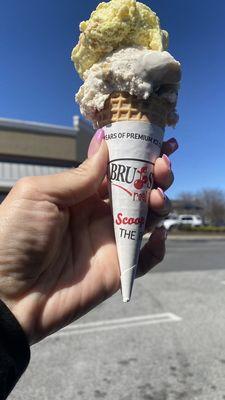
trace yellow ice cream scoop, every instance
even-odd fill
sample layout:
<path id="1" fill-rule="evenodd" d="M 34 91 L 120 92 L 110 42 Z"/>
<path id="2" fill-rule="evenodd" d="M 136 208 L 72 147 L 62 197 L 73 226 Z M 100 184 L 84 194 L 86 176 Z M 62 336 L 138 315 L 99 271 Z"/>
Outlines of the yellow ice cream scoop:
<path id="1" fill-rule="evenodd" d="M 110 0 L 112 1 L 100 3 L 95 11 L 91 15 L 90 20 L 81 22 L 80 27 L 81 34 L 78 43 L 72 52 L 71 57 L 80 76 L 83 78 L 85 71 L 94 64 L 99 61 L 107 54 L 120 47 L 135 46 L 139 46 L 154 50 L 162 51 L 166 49 L 168 44 L 168 33 L 160 28 L 160 21 L 156 14 L 147 6 L 135 0 Z"/>

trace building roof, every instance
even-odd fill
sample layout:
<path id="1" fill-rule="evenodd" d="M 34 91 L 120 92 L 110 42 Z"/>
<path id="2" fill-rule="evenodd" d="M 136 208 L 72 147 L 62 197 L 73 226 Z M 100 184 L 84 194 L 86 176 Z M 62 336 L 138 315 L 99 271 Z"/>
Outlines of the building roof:
<path id="1" fill-rule="evenodd" d="M 11 188 L 16 182 L 18 180 L 23 177 L 28 176 L 37 176 L 55 174 L 66 170 L 69 168 L 62 167 L 58 167 L 41 165 L 17 163 L 5 162 L 0 162 L 0 190 L 7 190 Z"/>
<path id="2" fill-rule="evenodd" d="M 0 129 L 9 130 L 28 132 L 31 132 L 40 134 L 44 134 L 48 133 L 48 135 L 57 135 L 76 136 L 78 132 L 82 131 L 82 130 L 92 135 L 93 131 L 92 127 L 78 116 L 74 116 L 73 119 L 74 126 L 72 127 L 43 123 L 27 121 L 19 120 L 14 120 L 10 119 L 0 118 Z"/>
<path id="3" fill-rule="evenodd" d="M 92 127 L 78 116 L 74 116 L 73 121 L 74 127 L 62 126 L 11 119 L 0 118 L 0 137 L 1 141 L 0 156 L 0 189 L 4 192 L 8 190 L 21 178 L 26 176 L 45 175 L 54 174 L 65 170 L 79 164 L 86 156 L 88 146 L 90 142 L 93 131 Z"/>
<path id="4" fill-rule="evenodd" d="M 193 211 L 194 210 L 201 210 L 205 207 L 202 207 L 199 203 L 191 201 L 181 200 L 173 200 L 172 203 L 174 209 L 181 210 L 189 210 Z"/>

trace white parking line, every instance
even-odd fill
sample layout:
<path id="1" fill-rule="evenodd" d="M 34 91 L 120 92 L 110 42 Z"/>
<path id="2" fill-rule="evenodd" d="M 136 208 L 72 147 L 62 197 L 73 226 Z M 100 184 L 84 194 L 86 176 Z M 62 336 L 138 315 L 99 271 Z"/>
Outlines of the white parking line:
<path id="1" fill-rule="evenodd" d="M 79 324 L 75 323 L 65 328 L 50 337 L 52 337 L 69 335 L 73 335 L 89 333 L 100 332 L 112 330 L 119 329 L 134 327 L 146 326 L 152 324 L 164 323 L 169 322 L 177 322 L 183 319 L 172 313 L 162 313 L 160 314 L 152 314 L 148 315 L 117 319 L 106 320 L 94 322 Z"/>

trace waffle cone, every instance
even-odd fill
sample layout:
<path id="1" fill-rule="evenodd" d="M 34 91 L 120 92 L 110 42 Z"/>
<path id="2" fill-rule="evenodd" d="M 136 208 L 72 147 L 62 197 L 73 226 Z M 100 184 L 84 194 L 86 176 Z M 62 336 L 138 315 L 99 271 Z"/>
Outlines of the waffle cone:
<path id="1" fill-rule="evenodd" d="M 138 99 L 137 97 L 125 92 L 114 92 L 105 103 L 104 109 L 96 113 L 96 123 L 98 128 L 101 128 L 112 123 L 120 121 L 132 121 L 141 122 L 152 123 L 162 128 L 165 128 L 167 121 L 167 117 L 171 109 L 171 105 L 164 99 L 153 95 L 147 100 Z"/>

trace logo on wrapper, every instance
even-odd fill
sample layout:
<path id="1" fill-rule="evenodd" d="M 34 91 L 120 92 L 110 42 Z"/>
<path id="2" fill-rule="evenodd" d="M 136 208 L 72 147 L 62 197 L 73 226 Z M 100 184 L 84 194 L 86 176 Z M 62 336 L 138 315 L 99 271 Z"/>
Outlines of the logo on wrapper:
<path id="1" fill-rule="evenodd" d="M 128 196 L 132 197 L 132 201 L 147 201 L 147 195 L 148 191 L 152 188 L 153 184 L 153 163 L 148 161 L 136 159 L 121 158 L 109 162 L 108 175 L 109 180 L 111 184 L 116 187 L 123 192 Z"/>

